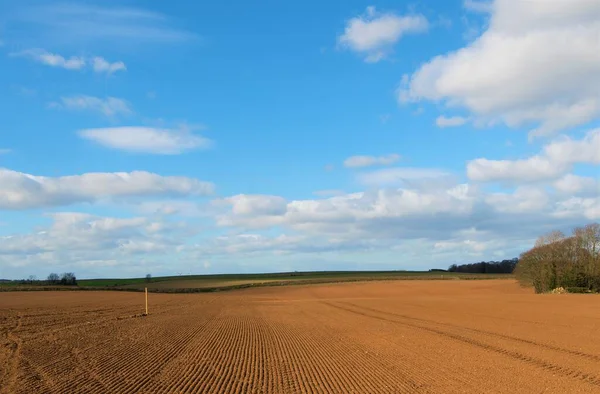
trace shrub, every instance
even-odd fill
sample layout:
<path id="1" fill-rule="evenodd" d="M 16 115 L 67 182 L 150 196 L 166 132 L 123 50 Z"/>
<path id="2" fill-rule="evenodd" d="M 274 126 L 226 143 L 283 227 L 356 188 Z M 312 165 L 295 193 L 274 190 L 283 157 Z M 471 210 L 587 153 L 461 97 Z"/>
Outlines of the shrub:
<path id="1" fill-rule="evenodd" d="M 569 293 L 590 293 L 590 291 L 588 288 L 582 287 L 569 287 L 565 290 Z"/>
<path id="2" fill-rule="evenodd" d="M 567 292 L 567 290 L 566 289 L 562 287 L 558 287 L 549 292 L 552 294 L 566 294 Z"/>

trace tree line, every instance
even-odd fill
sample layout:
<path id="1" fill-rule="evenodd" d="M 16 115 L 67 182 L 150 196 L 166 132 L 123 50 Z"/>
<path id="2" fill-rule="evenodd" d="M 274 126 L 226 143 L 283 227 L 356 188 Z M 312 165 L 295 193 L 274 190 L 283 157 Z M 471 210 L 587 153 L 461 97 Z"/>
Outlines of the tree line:
<path id="1" fill-rule="evenodd" d="M 76 276 L 73 272 L 67 272 L 60 275 L 56 273 L 50 273 L 46 279 L 47 280 L 38 280 L 35 275 L 30 275 L 27 279 L 23 279 L 18 281 L 19 284 L 38 285 L 56 285 L 73 286 L 77 285 L 77 281 Z"/>
<path id="2" fill-rule="evenodd" d="M 600 292 L 600 224 L 593 223 L 573 229 L 570 237 L 559 231 L 553 231 L 540 237 L 536 242 L 533 248 L 522 254 L 515 272 L 517 278 L 523 285 L 532 286 L 537 293 L 548 292 L 561 287 L 570 292 Z"/>
<path id="3" fill-rule="evenodd" d="M 500 261 L 483 261 L 476 263 L 466 264 L 456 265 L 458 264 L 453 264 L 448 268 L 447 272 L 468 273 L 504 273 L 508 274 L 513 273 L 519 261 L 518 257 L 511 259 L 507 259 Z"/>

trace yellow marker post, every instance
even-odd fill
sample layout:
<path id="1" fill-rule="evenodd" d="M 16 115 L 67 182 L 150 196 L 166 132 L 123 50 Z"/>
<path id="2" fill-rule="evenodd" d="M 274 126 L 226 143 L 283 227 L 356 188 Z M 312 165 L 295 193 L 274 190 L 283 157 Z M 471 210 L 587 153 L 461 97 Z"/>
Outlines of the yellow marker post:
<path id="1" fill-rule="evenodd" d="M 145 291 L 145 315 L 148 315 L 148 291 L 146 286 Z"/>

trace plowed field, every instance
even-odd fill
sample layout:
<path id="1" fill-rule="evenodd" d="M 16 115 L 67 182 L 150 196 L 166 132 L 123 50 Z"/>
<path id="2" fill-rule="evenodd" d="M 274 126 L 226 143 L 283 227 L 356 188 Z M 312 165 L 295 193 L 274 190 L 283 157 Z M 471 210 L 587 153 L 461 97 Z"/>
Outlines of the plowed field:
<path id="1" fill-rule="evenodd" d="M 587 295 L 535 295 L 510 280 L 458 281 L 397 281 L 263 288 L 208 294 L 150 294 L 150 315 L 143 318 L 143 293 L 101 292 L 34 292 L 0 293 L 0 393 L 398 393 L 421 392 L 446 393 L 600 393 L 600 297 Z"/>

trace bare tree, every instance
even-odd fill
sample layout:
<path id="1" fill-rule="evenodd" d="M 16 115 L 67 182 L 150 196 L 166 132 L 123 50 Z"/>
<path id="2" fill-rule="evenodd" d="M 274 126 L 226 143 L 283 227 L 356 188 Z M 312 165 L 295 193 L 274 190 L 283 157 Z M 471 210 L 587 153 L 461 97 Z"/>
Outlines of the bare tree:
<path id="1" fill-rule="evenodd" d="M 551 232 L 539 238 L 532 249 L 522 254 L 515 272 L 518 279 L 525 285 L 532 285 L 537 293 L 549 291 L 557 287 L 570 288 L 574 291 L 600 291 L 600 224 L 594 223 L 586 226 L 574 229 L 572 237 L 566 237 L 562 232 L 556 231 Z"/>
<path id="2" fill-rule="evenodd" d="M 77 285 L 75 273 L 69 272 L 67 273 L 63 273 L 61 277 L 60 282 L 63 285 Z"/>
<path id="3" fill-rule="evenodd" d="M 59 283 L 60 278 L 58 274 L 56 273 L 52 273 L 48 275 L 47 280 L 50 284 L 55 284 Z"/>
<path id="4" fill-rule="evenodd" d="M 573 236 L 577 243 L 579 250 L 579 257 L 582 274 L 584 277 L 584 286 L 590 288 L 600 288 L 600 224 L 594 223 L 586 226 L 574 229 Z"/>
<path id="5" fill-rule="evenodd" d="M 535 244 L 536 247 L 541 246 L 548 245 L 562 240 L 566 237 L 565 236 L 563 232 L 556 230 L 554 230 L 550 232 L 539 237 Z"/>

